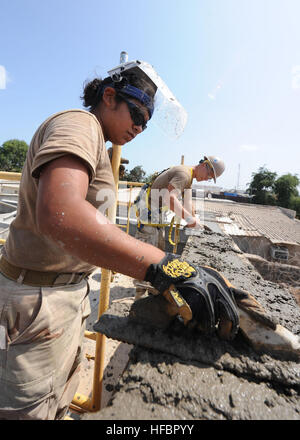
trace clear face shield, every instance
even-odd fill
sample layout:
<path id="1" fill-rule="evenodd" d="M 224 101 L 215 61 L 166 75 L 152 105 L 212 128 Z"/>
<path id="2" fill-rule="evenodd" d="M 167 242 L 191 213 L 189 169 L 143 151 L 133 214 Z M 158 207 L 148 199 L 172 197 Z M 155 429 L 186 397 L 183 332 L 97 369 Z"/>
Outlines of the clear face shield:
<path id="1" fill-rule="evenodd" d="M 136 60 L 124 63 L 108 71 L 109 76 L 116 82 L 121 81 L 123 72 L 133 72 L 139 76 L 144 77 L 147 81 L 151 80 L 157 90 L 154 99 L 154 112 L 151 120 L 159 126 L 163 130 L 166 135 L 172 139 L 176 139 L 183 133 L 187 120 L 187 112 L 175 97 L 164 82 L 151 65 L 143 61 Z"/>

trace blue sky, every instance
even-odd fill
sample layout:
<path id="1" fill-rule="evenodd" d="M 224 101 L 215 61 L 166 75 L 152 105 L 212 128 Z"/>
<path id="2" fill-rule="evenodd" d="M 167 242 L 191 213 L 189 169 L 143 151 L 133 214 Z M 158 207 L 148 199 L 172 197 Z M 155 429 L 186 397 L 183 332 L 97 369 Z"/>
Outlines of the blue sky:
<path id="1" fill-rule="evenodd" d="M 226 171 L 217 184 L 229 189 L 238 186 L 242 190 L 251 179 L 251 174 L 263 165 L 281 175 L 288 172 L 300 175 L 300 0 L 115 0 L 111 2 L 96 0 L 0 0 L 0 144 L 11 138 L 21 139 L 29 143 L 37 127 L 51 114 L 71 108 L 82 108 L 80 97 L 85 81 L 99 75 L 105 78 L 107 70 L 118 64 L 121 50 L 127 51 L 130 59 L 140 59 L 150 62 L 188 112 L 188 123 L 182 136 L 175 141 L 170 139 L 156 126 L 150 123 L 147 130 L 122 149 L 123 155 L 130 160 L 129 169 L 141 164 L 148 174 L 179 163 L 183 154 L 186 164 L 196 164 L 204 153 L 222 157 L 226 163 Z"/>

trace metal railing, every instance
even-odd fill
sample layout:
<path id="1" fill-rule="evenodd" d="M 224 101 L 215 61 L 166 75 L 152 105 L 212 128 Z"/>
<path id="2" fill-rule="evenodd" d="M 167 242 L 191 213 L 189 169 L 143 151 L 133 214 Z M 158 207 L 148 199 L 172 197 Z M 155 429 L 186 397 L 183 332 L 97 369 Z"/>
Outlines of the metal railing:
<path id="1" fill-rule="evenodd" d="M 0 171 L 0 179 L 4 180 L 8 180 L 10 181 L 19 182 L 21 179 L 21 173 L 9 172 Z M 1 238 L 0 239 L 0 245 L 2 245 L 4 244 L 6 240 Z M 5 205 L 5 202 L 0 202 L 0 203 Z M 3 183 L 4 185 L 4 182 Z"/>
<path id="2" fill-rule="evenodd" d="M 21 179 L 22 174 L 20 173 L 12 172 L 8 172 L 0 171 L 0 179 L 14 181 L 20 181 Z"/>

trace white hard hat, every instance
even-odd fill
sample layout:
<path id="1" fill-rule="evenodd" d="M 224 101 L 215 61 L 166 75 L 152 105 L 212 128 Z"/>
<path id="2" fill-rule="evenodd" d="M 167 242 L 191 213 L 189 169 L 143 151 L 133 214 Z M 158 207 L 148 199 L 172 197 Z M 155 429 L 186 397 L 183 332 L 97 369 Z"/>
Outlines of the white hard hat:
<path id="1" fill-rule="evenodd" d="M 221 176 L 223 173 L 225 169 L 225 165 L 223 160 L 218 157 L 214 156 L 204 156 L 204 160 L 206 160 L 210 165 L 214 173 L 213 179 L 216 184 L 216 178 Z"/>

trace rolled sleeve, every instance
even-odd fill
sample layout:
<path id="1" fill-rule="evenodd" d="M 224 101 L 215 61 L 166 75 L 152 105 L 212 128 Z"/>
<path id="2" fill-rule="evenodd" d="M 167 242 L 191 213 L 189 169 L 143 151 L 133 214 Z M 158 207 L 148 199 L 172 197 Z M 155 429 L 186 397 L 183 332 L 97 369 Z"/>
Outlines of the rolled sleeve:
<path id="1" fill-rule="evenodd" d="M 39 178 L 41 168 L 47 163 L 53 160 L 68 154 L 72 154 L 83 160 L 88 168 L 90 180 L 91 182 L 95 178 L 97 165 L 100 153 L 99 130 L 97 126 L 97 122 L 94 117 L 86 112 L 70 112 L 59 115 L 51 120 L 46 127 L 41 144 L 32 162 L 31 175 L 35 178 Z"/>

